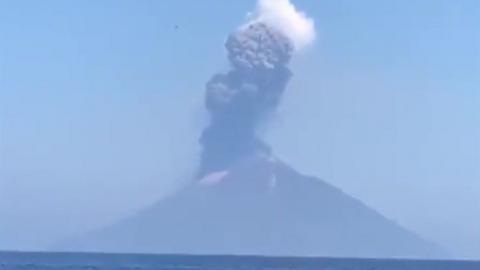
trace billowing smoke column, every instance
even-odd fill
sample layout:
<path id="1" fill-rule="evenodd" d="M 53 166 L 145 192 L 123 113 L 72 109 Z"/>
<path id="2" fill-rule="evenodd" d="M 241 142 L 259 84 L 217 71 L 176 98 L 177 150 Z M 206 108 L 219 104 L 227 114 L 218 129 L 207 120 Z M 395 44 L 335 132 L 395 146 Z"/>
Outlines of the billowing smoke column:
<path id="1" fill-rule="evenodd" d="M 206 85 L 206 106 L 211 116 L 211 123 L 202 134 L 201 141 L 203 148 L 201 169 L 200 174 L 222 169 L 236 159 L 253 151 L 268 151 L 268 147 L 255 136 L 255 129 L 261 119 L 274 109 L 278 104 L 292 74 L 286 66 L 290 59 L 293 49 L 292 44 L 284 35 L 263 23 L 256 23 L 247 26 L 237 31 L 228 38 L 226 45 L 229 60 L 232 68 L 229 72 L 216 74 Z"/>
<path id="2" fill-rule="evenodd" d="M 256 136 L 256 129 L 261 121 L 265 119 L 278 105 L 286 88 L 292 74 L 287 66 L 293 53 L 314 38 L 313 23 L 302 14 L 297 12 L 288 0 L 265 0 L 259 2 L 255 16 L 245 25 L 229 36 L 225 44 L 231 69 L 227 72 L 214 75 L 206 85 L 206 106 L 211 118 L 210 123 L 204 131 L 200 140 L 203 147 L 199 175 L 202 176 L 214 171 L 224 170 L 233 162 L 246 155 L 257 152 L 270 153 L 269 147 Z M 298 28 L 311 37 L 298 33 Z"/>

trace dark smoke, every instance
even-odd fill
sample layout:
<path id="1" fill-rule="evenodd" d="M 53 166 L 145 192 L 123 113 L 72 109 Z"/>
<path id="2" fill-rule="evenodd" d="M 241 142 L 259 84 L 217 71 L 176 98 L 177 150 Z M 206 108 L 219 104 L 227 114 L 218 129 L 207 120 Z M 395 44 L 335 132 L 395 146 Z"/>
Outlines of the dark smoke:
<path id="1" fill-rule="evenodd" d="M 278 31 L 263 23 L 255 23 L 241 29 L 230 35 L 225 45 L 231 68 L 229 72 L 215 74 L 206 85 L 206 106 L 210 114 L 210 124 L 203 132 L 200 140 L 203 148 L 199 173 L 202 176 L 211 172 L 225 169 L 233 162 L 244 156 L 258 151 L 270 153 L 270 148 L 256 136 L 256 129 L 263 119 L 277 107 L 289 81 L 291 73 L 287 66 L 293 52 L 293 46 L 290 40 Z"/>

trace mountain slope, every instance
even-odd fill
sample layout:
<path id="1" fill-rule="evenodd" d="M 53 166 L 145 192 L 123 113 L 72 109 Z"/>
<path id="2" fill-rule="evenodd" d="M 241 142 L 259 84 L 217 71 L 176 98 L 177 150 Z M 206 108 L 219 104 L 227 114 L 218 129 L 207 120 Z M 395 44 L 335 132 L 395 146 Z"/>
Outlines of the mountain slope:
<path id="1" fill-rule="evenodd" d="M 90 235 L 67 243 L 64 247 L 69 250 L 82 251 L 168 253 L 211 254 L 245 254 L 268 255 L 366 257 L 398 257 L 425 258 L 444 257 L 445 253 L 437 246 L 422 239 L 398 225 L 336 188 L 316 178 L 302 175 L 283 163 L 259 156 L 255 156 L 238 163 L 229 170 L 210 174 L 187 188 L 128 219 Z"/>

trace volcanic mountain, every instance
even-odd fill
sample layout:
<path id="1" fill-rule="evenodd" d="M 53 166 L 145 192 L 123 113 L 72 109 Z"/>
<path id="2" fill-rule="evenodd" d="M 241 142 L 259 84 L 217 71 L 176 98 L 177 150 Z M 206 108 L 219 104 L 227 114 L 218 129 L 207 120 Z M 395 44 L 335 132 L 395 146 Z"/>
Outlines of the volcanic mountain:
<path id="1" fill-rule="evenodd" d="M 181 191 L 161 201 L 136 215 L 77 241 L 66 244 L 67 250 L 84 251 L 201 254 L 248 254 L 284 256 L 387 257 L 432 258 L 446 255 L 439 247 L 417 236 L 336 188 L 319 179 L 300 174 L 286 164 L 271 157 L 258 154 L 244 158 L 227 171 L 214 172 L 193 183 Z"/>
<path id="2" fill-rule="evenodd" d="M 270 147 L 257 136 L 257 128 L 277 109 L 293 73 L 288 66 L 291 59 L 300 48 L 299 36 L 314 30 L 313 24 L 288 1 L 260 1 L 258 14 L 230 35 L 225 44 L 230 69 L 212 75 L 206 86 L 205 105 L 210 117 L 200 139 L 202 150 L 198 172 L 190 185 L 170 197 L 126 220 L 67 245 L 72 250 L 116 252 L 181 253 L 206 254 L 232 254 L 373 257 L 440 257 L 443 253 L 439 248 L 408 231 L 336 188 L 319 179 L 303 175 L 276 159 Z"/>

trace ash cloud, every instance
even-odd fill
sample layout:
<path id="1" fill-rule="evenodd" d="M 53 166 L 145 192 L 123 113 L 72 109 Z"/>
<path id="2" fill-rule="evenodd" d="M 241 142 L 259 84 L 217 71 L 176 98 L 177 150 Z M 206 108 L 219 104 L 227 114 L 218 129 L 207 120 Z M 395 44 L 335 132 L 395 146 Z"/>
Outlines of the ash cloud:
<path id="1" fill-rule="evenodd" d="M 310 18 L 304 13 L 300 11 L 288 0 L 259 0 L 255 11 L 249 15 L 249 20 L 246 25 L 262 22 L 276 29 L 281 32 L 291 41 L 294 46 L 295 50 L 300 50 L 313 43 L 316 37 L 315 26 L 314 20 Z"/>
<path id="2" fill-rule="evenodd" d="M 292 75 L 288 65 L 293 53 L 314 40 L 313 21 L 307 18 L 303 13 L 299 13 L 288 0 L 259 0 L 257 9 L 248 22 L 230 35 L 225 44 L 230 67 L 229 71 L 216 74 L 207 82 L 206 87 L 205 105 L 210 115 L 210 122 L 203 132 L 200 141 L 203 146 L 199 175 L 203 176 L 212 172 L 226 169 L 230 164 L 247 155 L 258 152 L 269 154 L 271 151 L 269 146 L 256 136 L 256 128 L 278 105 Z"/>

